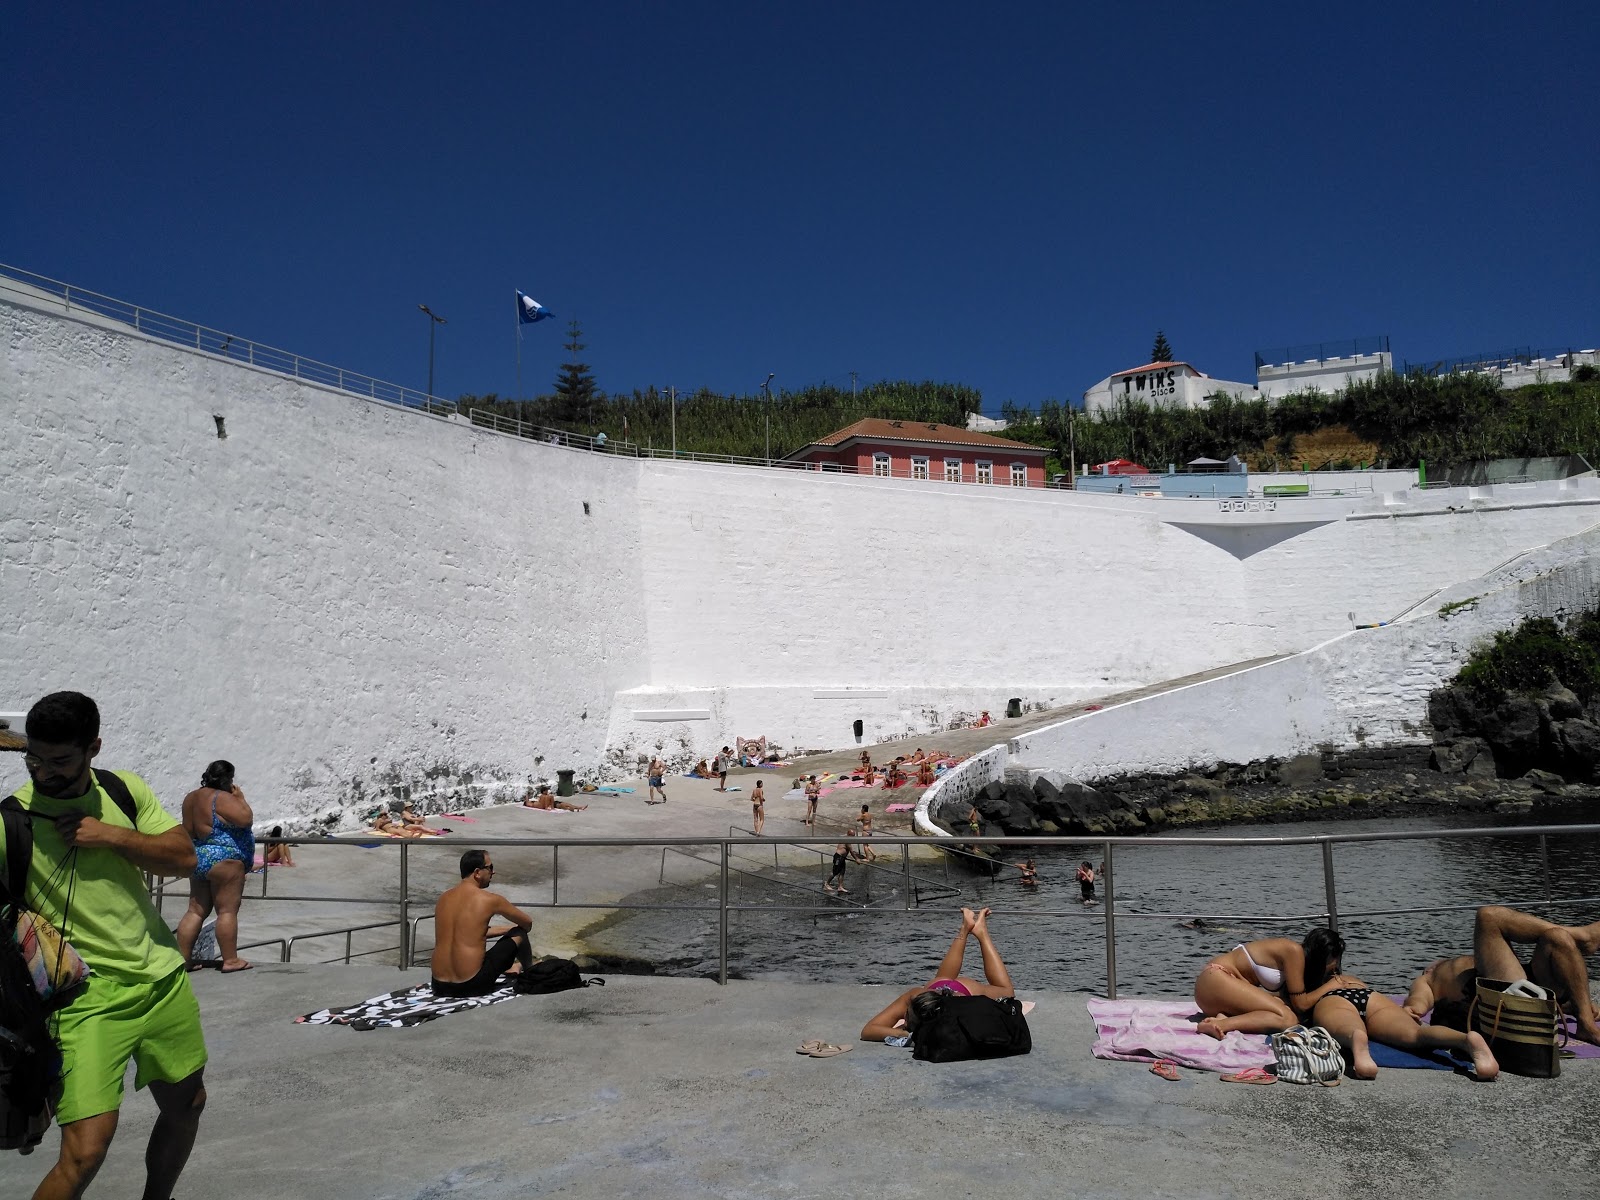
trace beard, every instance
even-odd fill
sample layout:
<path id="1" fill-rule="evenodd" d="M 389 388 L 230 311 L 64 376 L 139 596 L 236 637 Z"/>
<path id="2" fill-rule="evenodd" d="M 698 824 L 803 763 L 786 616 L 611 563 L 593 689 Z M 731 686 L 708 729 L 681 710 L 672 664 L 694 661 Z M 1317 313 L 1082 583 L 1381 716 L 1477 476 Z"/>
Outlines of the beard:
<path id="1" fill-rule="evenodd" d="M 82 795 L 88 790 L 80 778 L 50 777 L 42 778 L 34 777 L 33 782 L 35 792 L 46 797 L 68 799 Z"/>

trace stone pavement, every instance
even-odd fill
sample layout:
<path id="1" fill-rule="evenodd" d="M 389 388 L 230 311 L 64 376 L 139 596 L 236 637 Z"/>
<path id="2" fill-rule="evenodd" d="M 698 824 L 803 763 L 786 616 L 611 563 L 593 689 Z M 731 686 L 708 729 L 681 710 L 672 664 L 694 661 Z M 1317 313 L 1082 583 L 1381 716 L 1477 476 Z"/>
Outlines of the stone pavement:
<path id="1" fill-rule="evenodd" d="M 1387 1071 L 1374 1083 L 1346 1080 L 1337 1089 L 1224 1085 L 1213 1075 L 1191 1072 L 1168 1084 L 1138 1065 L 1094 1060 L 1083 995 L 1034 993 L 1032 1055 L 987 1063 L 923 1064 L 904 1050 L 856 1042 L 860 1025 L 893 995 L 890 988 L 613 977 L 606 987 L 514 1000 L 412 1029 L 363 1032 L 291 1023 L 304 1010 L 355 1002 L 424 977 L 392 968 L 287 965 L 225 977 L 209 971 L 195 976 L 211 1051 L 208 1109 L 180 1195 L 318 1200 L 563 1197 L 910 1197 L 1347 1198 L 1540 1196 L 1548 1200 L 1594 1196 L 1600 1062 L 1570 1064 L 1561 1080 L 1479 1083 L 1438 1071 Z M 142 1189 L 142 1151 L 155 1111 L 147 1094 L 129 1095 L 111 1154 L 90 1194 L 98 1200 L 132 1200 Z M 24 1197 L 56 1155 L 56 1133 L 32 1157 L 0 1156 L 0 1197 Z M 850 1053 L 823 1061 L 793 1051 L 807 1037 L 857 1043 Z"/>

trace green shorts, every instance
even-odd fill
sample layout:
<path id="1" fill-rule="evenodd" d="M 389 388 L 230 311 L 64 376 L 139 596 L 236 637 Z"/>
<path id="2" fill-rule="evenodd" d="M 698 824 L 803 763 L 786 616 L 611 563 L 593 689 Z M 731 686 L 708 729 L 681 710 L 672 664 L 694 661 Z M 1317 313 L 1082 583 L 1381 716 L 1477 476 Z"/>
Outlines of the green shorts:
<path id="1" fill-rule="evenodd" d="M 56 1034 L 63 1054 L 64 1092 L 56 1112 L 60 1125 L 120 1109 L 128 1060 L 136 1062 L 136 1090 L 152 1082 L 178 1083 L 202 1069 L 207 1061 L 198 1005 L 185 970 L 181 968 L 161 980 L 147 983 L 126 983 L 92 975 L 85 993 L 57 1015 Z"/>

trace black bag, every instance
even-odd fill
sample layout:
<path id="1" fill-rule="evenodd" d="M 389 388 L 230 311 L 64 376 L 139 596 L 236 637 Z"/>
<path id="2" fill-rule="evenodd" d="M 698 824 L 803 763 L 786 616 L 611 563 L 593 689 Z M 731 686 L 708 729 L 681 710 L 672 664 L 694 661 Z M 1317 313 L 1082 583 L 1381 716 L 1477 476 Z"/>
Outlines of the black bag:
<path id="1" fill-rule="evenodd" d="M 33 836 L 30 816 L 15 794 L 0 802 L 0 828 L 4 829 L 5 855 L 0 864 L 0 1150 L 13 1149 L 30 1154 L 48 1129 L 62 1091 L 62 1056 L 49 1028 L 47 1006 L 38 994 L 30 969 L 15 941 L 16 925 L 26 906 L 25 890 L 32 859 Z M 125 783 L 115 773 L 95 768 L 94 779 L 137 829 L 137 807 Z"/>
<path id="2" fill-rule="evenodd" d="M 576 965 L 569 960 L 557 958 L 545 958 L 537 961 L 516 976 L 515 989 L 518 994 L 543 994 L 590 986 L 604 986 L 604 979 L 597 978 L 586 981 L 582 978 Z"/>
<path id="3" fill-rule="evenodd" d="M 6 853 L 0 867 L 3 876 L 0 889 L 0 1149 L 17 1149 L 30 1154 L 49 1127 L 62 1090 L 62 1061 L 60 1051 L 50 1035 L 45 1006 L 35 987 L 31 971 L 15 939 L 17 921 L 25 907 L 23 895 L 31 859 L 33 841 L 29 817 L 14 796 L 0 803 L 0 818 L 5 833 Z"/>
<path id="4" fill-rule="evenodd" d="M 1025 1054 L 1031 1052 L 1031 1035 L 1019 1001 L 1012 997 L 997 1000 L 982 996 L 950 996 L 943 1002 L 934 1018 L 917 1029 L 913 1036 L 913 1052 L 916 1059 L 935 1062 L 1004 1057 Z"/>

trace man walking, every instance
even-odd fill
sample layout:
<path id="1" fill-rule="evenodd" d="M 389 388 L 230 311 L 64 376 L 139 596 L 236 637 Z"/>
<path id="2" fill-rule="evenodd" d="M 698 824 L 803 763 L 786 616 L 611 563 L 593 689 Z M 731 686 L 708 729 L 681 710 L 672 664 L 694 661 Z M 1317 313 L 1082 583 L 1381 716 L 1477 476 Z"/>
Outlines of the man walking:
<path id="1" fill-rule="evenodd" d="M 59 1159 L 35 1192 L 35 1200 L 66 1200 L 82 1196 L 101 1166 L 115 1134 L 128 1062 L 136 1063 L 135 1089 L 148 1086 L 159 1111 L 145 1154 L 147 1197 L 170 1197 L 190 1154 L 206 1099 L 202 1073 L 207 1060 L 198 1007 L 177 943 L 150 901 L 140 869 L 163 875 L 189 875 L 197 860 L 190 837 L 137 774 L 92 769 L 101 747 L 99 711 L 93 699 L 76 692 L 57 692 L 40 699 L 27 714 L 25 763 L 31 780 L 15 794 L 28 816 L 34 841 L 26 886 L 27 903 L 61 930 L 93 971 L 80 993 L 57 1016 L 56 1035 L 63 1057 L 64 1089 L 56 1115 L 62 1133 Z"/>
<path id="2" fill-rule="evenodd" d="M 500 987 L 501 974 L 515 975 L 533 965 L 529 937 L 533 919 L 489 888 L 496 870 L 486 851 L 475 849 L 464 852 L 459 863 L 462 881 L 442 894 L 435 909 L 435 946 L 431 960 L 432 988 L 438 997 L 464 997 L 484 995 Z M 499 915 L 512 924 L 490 928 L 491 919 Z M 484 950 L 489 937 L 498 937 L 494 945 Z"/>

